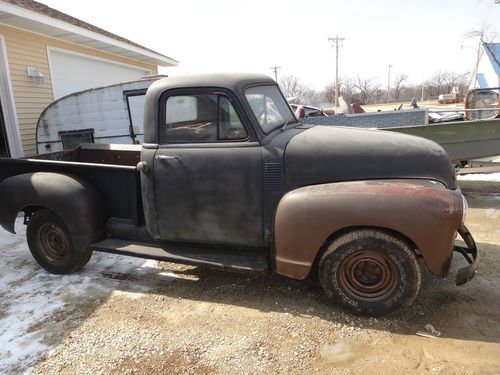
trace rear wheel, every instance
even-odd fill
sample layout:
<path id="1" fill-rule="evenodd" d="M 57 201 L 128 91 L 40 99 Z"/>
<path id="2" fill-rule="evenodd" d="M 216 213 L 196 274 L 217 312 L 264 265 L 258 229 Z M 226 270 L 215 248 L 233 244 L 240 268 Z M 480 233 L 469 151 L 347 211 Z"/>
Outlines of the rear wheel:
<path id="1" fill-rule="evenodd" d="M 53 212 L 47 209 L 43 209 L 35 212 L 29 219 L 27 227 L 27 241 L 31 252 L 38 264 L 50 273 L 59 274 L 70 274 L 81 270 L 90 259 L 93 251 L 88 250 L 83 252 L 75 251 L 72 240 L 66 225 L 62 219 Z"/>
<path id="2" fill-rule="evenodd" d="M 376 315 L 384 314 L 403 306 L 410 305 L 415 298 L 420 288 L 421 278 L 420 268 L 414 253 L 408 244 L 404 240 L 381 230 L 368 229 L 349 232 L 336 239 L 331 243 L 319 262 L 319 274 L 321 285 L 328 297 L 357 314 Z"/>

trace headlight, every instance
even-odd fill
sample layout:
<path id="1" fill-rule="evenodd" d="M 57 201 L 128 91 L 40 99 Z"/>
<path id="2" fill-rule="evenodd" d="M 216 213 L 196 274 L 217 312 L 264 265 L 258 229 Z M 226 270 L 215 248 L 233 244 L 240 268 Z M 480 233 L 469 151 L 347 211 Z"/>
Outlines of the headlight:
<path id="1" fill-rule="evenodd" d="M 465 223 L 467 215 L 468 209 L 468 204 L 466 199 L 464 195 L 462 195 L 462 205 L 463 213 L 462 222 L 462 226 Z"/>

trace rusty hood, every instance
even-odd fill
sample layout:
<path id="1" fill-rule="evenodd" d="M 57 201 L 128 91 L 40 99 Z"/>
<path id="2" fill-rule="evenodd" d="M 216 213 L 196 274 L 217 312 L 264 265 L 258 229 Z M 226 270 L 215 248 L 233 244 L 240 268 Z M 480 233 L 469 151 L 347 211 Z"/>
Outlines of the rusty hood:
<path id="1" fill-rule="evenodd" d="M 314 126 L 294 136 L 286 146 L 285 155 L 286 176 L 289 184 L 293 186 L 303 186 L 330 182 L 377 179 L 409 178 L 437 180 L 452 189 L 456 188 L 454 169 L 444 149 L 435 142 L 419 137 L 383 131 L 347 128 L 331 126 Z"/>

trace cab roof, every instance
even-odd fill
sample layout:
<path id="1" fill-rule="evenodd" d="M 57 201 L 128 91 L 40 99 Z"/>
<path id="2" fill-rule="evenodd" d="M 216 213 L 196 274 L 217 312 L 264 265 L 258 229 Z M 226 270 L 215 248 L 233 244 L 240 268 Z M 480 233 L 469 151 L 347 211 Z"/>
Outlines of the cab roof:
<path id="1" fill-rule="evenodd" d="M 153 89 L 163 91 L 174 88 L 198 87 L 216 87 L 225 88 L 235 92 L 245 86 L 253 84 L 277 84 L 274 80 L 268 76 L 263 74 L 243 73 L 213 73 L 209 74 L 205 74 L 183 75 L 163 78 L 155 83 L 152 87 Z"/>

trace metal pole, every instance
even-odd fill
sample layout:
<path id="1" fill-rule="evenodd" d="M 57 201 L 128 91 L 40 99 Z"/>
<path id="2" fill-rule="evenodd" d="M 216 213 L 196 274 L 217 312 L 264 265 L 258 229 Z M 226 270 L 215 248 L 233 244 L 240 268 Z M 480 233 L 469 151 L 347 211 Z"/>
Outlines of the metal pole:
<path id="1" fill-rule="evenodd" d="M 461 49 L 465 48 L 469 48 L 475 51 L 476 51 L 476 62 L 474 68 L 472 72 L 470 72 L 471 77 L 470 78 L 469 90 L 477 88 L 477 77 L 478 67 L 480 60 L 481 43 L 482 43 L 480 39 L 478 47 L 476 48 L 470 46 L 462 45 L 460 47 Z"/>
<path id="2" fill-rule="evenodd" d="M 339 103 L 339 92 L 338 73 L 338 37 L 337 35 L 336 42 L 336 67 L 335 86 L 335 114 L 337 114 L 337 110 Z"/>
<path id="3" fill-rule="evenodd" d="M 274 71 L 274 74 L 276 83 L 278 83 L 278 77 L 277 73 L 278 69 L 282 68 L 279 66 L 274 66 L 270 68 L 272 69 L 270 70 Z"/>
<path id="4" fill-rule="evenodd" d="M 424 90 L 425 80 L 423 76 L 422 77 L 421 92 L 421 100 L 423 103 L 424 99 Z"/>
<path id="5" fill-rule="evenodd" d="M 388 77 L 387 94 L 387 103 L 389 102 L 390 96 L 390 77 L 391 67 L 393 67 L 390 63 L 388 66 Z"/>
<path id="6" fill-rule="evenodd" d="M 336 53 L 335 59 L 336 63 L 335 82 L 335 114 L 337 114 L 338 102 L 339 94 L 338 73 L 338 60 L 339 46 L 339 42 L 340 42 L 346 39 L 337 35 L 335 38 L 328 38 L 329 41 L 335 44 L 335 55 Z"/>

